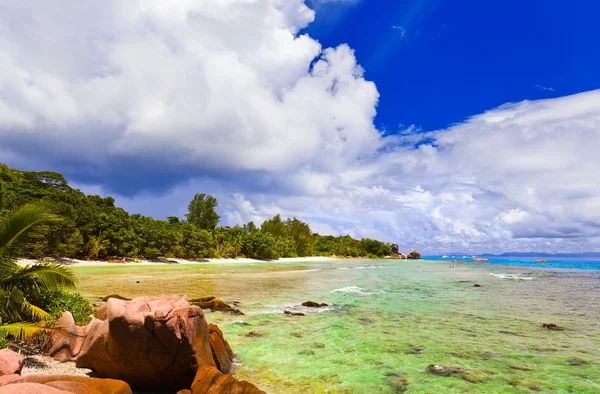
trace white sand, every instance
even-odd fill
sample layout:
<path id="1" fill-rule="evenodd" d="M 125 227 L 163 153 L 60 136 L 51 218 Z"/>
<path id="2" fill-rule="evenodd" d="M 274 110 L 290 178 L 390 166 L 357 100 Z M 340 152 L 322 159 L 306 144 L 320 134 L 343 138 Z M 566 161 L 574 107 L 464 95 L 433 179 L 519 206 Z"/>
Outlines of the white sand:
<path id="1" fill-rule="evenodd" d="M 115 263 L 97 260 L 90 260 L 68 259 L 65 258 L 55 262 L 68 266 L 76 267 L 79 266 L 112 266 L 135 265 L 167 265 L 172 263 L 157 262 L 144 260 L 138 260 L 137 262 Z M 247 258 L 231 259 L 205 259 L 205 261 L 200 262 L 191 260 L 179 259 L 166 259 L 170 261 L 175 261 L 180 264 L 229 264 L 252 263 L 261 263 L 265 261 Z M 272 262 L 312 262 L 336 260 L 336 258 L 317 256 L 311 256 L 313 257 L 281 258 Z M 21 266 L 23 266 L 37 262 L 37 260 L 31 259 L 20 259 L 16 262 Z"/>

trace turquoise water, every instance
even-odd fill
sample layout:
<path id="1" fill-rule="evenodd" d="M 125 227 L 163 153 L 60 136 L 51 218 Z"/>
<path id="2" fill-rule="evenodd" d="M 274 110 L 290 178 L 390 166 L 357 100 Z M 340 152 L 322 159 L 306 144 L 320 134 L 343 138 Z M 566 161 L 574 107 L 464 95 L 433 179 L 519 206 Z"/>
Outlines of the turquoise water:
<path id="1" fill-rule="evenodd" d="M 245 316 L 231 316 L 220 313 L 206 313 L 207 319 L 219 325 L 238 356 L 237 378 L 250 381 L 269 393 L 511 393 L 541 391 L 560 393 L 600 393 L 600 278 L 597 271 L 548 271 L 524 267 L 487 264 L 463 264 L 450 268 L 449 262 L 392 260 L 353 260 L 294 263 L 269 262 L 248 264 L 212 264 L 94 267 L 75 267 L 80 283 L 79 290 L 93 300 L 112 292 L 131 297 L 142 295 L 185 294 L 191 297 L 214 295 L 227 302 L 237 301 Z M 437 376 L 425 371 L 429 364 L 451 365 L 464 369 L 465 373 L 453 376 Z M 317 309 L 304 308 L 299 304 L 309 300 L 328 303 L 329 307 Z M 541 326 L 545 323 L 559 324 L 565 331 L 548 331 Z M 305 313 L 305 316 L 293 317 L 283 314 L 285 310 Z"/>
<path id="2" fill-rule="evenodd" d="M 487 264 L 504 265 L 510 265 L 527 267 L 567 269 L 600 270 L 600 260 L 596 258 L 567 258 L 563 257 L 559 258 L 547 257 L 540 256 L 536 257 L 523 258 L 505 257 L 494 257 L 488 259 Z M 426 256 L 425 259 L 447 261 L 456 260 L 470 262 L 472 257 L 465 258 L 461 255 L 457 256 L 444 258 L 441 256 Z M 543 260 L 545 259 L 548 261 L 544 263 L 536 262 L 534 260 Z M 480 264 L 483 262 L 475 262 Z"/>

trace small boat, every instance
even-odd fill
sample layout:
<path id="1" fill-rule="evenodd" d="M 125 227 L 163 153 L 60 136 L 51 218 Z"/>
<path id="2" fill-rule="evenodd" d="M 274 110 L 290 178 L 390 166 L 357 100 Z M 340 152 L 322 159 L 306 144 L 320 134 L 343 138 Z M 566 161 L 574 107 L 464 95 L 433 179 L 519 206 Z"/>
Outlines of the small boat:
<path id="1" fill-rule="evenodd" d="M 466 256 L 462 256 L 463 259 L 469 258 Z"/>
<path id="2" fill-rule="evenodd" d="M 534 262 L 539 263 L 547 263 L 547 259 L 542 259 L 538 260 L 534 260 Z"/>
<path id="3" fill-rule="evenodd" d="M 488 261 L 488 258 L 482 257 L 473 257 L 472 260 L 475 261 Z"/>
<path id="4" fill-rule="evenodd" d="M 450 256 L 445 255 L 443 256 L 441 257 L 443 258 L 447 258 Z"/>

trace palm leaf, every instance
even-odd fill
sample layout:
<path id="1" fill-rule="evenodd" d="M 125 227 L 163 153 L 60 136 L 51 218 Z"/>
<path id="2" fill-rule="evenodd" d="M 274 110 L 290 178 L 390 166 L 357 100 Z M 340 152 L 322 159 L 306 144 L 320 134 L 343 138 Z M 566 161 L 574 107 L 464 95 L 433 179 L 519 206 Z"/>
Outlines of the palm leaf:
<path id="1" fill-rule="evenodd" d="M 46 203 L 37 203 L 27 204 L 10 213 L 7 217 L 0 221 L 0 256 L 7 256 L 26 247 L 28 242 L 33 238 L 41 237 L 47 230 L 47 225 L 60 220 L 57 216 L 52 214 L 50 206 Z"/>
<path id="2" fill-rule="evenodd" d="M 20 267 L 14 270 L 8 275 L 4 275 L 0 276 L 0 288 L 6 288 L 18 286 L 26 292 L 29 293 L 36 290 L 47 290 L 51 291 L 75 287 L 76 283 L 76 279 L 72 271 L 65 267 L 55 263 L 47 262 L 39 262 L 34 264 L 28 265 L 22 268 Z"/>
<path id="3" fill-rule="evenodd" d="M 29 303 L 24 296 L 22 291 L 18 288 L 14 287 L 9 289 L 0 289 L 0 320 L 5 321 L 39 320 L 48 320 L 51 316 L 40 308 Z"/>

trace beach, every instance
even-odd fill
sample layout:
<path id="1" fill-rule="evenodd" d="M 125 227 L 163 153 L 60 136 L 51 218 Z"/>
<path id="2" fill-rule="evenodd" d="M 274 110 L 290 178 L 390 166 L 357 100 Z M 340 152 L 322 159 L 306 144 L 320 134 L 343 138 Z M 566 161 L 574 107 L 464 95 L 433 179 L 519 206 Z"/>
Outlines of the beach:
<path id="1" fill-rule="evenodd" d="M 599 272 L 595 271 L 561 270 L 479 264 L 460 264 L 452 269 L 448 262 L 431 261 L 334 259 L 320 258 L 311 260 L 242 261 L 177 264 L 101 264 L 72 266 L 79 281 L 78 290 L 96 304 L 107 294 L 118 294 L 129 298 L 143 295 L 186 294 L 191 298 L 211 295 L 233 304 L 246 314 L 240 317 L 205 310 L 207 320 L 220 326 L 238 357 L 237 378 L 249 380 L 269 393 L 351 393 L 442 392 L 446 393 L 543 391 L 591 393 L 600 391 L 600 327 Z M 426 372 L 429 364 L 460 367 L 465 373 L 443 376 Z M 321 308 L 307 308 L 299 305 L 309 300 L 329 305 Z M 548 330 L 542 324 L 555 324 L 563 330 Z M 284 311 L 306 314 L 302 316 L 285 315 Z"/>

